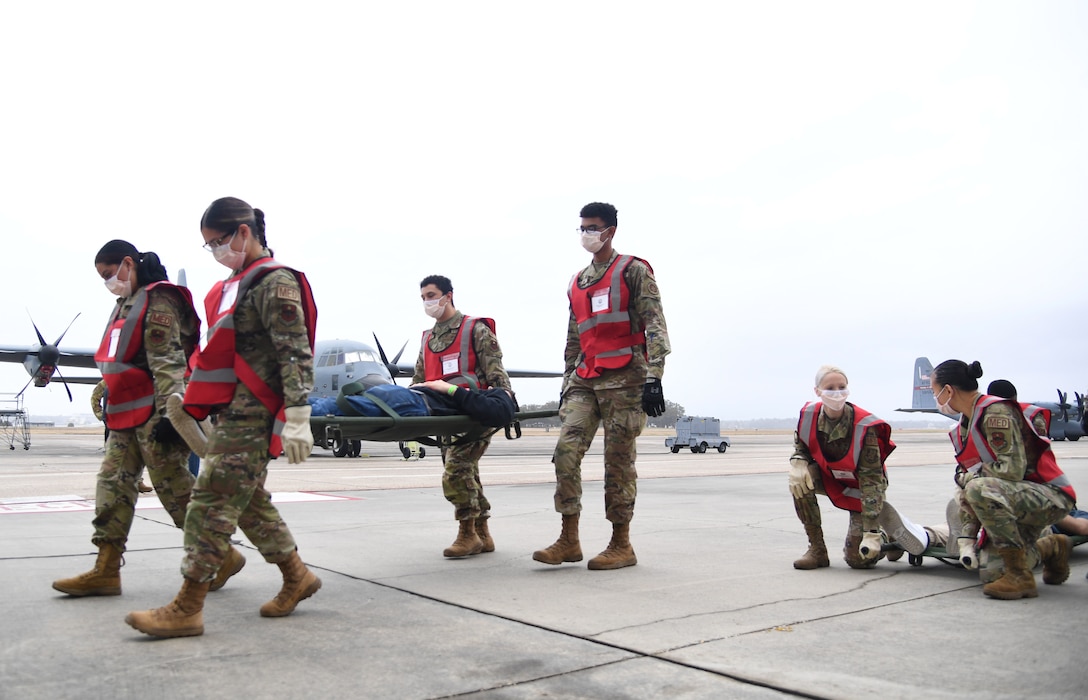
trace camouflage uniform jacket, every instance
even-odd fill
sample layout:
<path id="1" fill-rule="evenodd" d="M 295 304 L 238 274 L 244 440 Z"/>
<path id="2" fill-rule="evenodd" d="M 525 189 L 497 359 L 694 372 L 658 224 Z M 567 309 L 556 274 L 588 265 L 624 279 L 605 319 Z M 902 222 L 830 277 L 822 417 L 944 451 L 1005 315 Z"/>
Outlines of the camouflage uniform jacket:
<path id="1" fill-rule="evenodd" d="M 878 519 L 884 503 L 887 481 L 880 455 L 879 439 L 872 429 L 866 431 L 856 472 L 862 503 L 862 526 L 864 530 L 879 530 Z M 848 404 L 844 407 L 843 414 L 836 420 L 829 419 L 822 410 L 817 420 L 817 439 L 825 457 L 830 461 L 841 459 L 848 453 L 853 437 L 854 413 L 853 406 Z M 811 464 L 817 464 L 795 430 L 793 456 L 804 459 Z"/>
<path id="2" fill-rule="evenodd" d="M 476 370 L 477 378 L 492 388 L 512 390 L 509 378 L 502 362 L 502 352 L 495 335 L 485 323 L 475 323 L 473 330 L 473 346 L 476 353 L 477 365 Z M 433 352 L 443 352 L 453 344 L 465 317 L 462 312 L 456 311 L 449 319 L 435 323 L 428 342 L 429 349 Z M 412 383 L 422 383 L 425 379 L 425 368 L 423 348 L 421 347 L 415 366 Z"/>
<path id="3" fill-rule="evenodd" d="M 262 276 L 238 302 L 234 311 L 235 350 L 275 394 L 282 396 L 287 407 L 305 405 L 314 380 L 314 364 L 301 297 L 300 286 L 294 274 L 288 269 L 277 269 Z M 226 412 L 251 416 L 269 416 L 268 412 L 257 398 L 243 383 L 239 382 Z"/>
<path id="4" fill-rule="evenodd" d="M 981 463 L 978 476 L 993 477 L 1015 481 L 1023 480 L 1029 466 L 1037 463 L 1040 453 L 1035 440 L 1026 439 L 1021 431 L 1029 427 L 1019 410 L 1008 404 L 998 403 L 985 408 L 979 422 L 982 435 L 994 453 L 996 461 Z M 962 415 L 958 429 L 961 440 L 967 441 L 970 424 L 970 416 Z M 977 403 L 985 396 L 981 394 L 977 397 L 973 411 L 978 410 Z M 966 483 L 957 469 L 957 481 Z"/>
<path id="5" fill-rule="evenodd" d="M 165 399 L 172 393 L 184 393 L 188 359 L 199 340 L 199 321 L 195 311 L 177 292 L 168 287 L 159 286 L 148 292 L 148 303 L 143 326 L 143 342 L 130 364 L 148 370 L 154 382 L 156 411 L 162 416 L 165 412 Z M 120 306 L 118 318 L 127 318 L 135 301 L 134 295 L 117 301 Z"/>
<path id="6" fill-rule="evenodd" d="M 616 388 L 643 384 L 649 378 L 662 379 L 665 359 L 671 350 L 659 289 L 651 269 L 643 262 L 636 259 L 625 269 L 624 278 L 629 290 L 629 311 L 632 335 L 645 331 L 646 341 L 646 353 L 634 352 L 630 364 L 620 369 L 606 370 L 598 377 L 583 381 L 592 383 L 595 389 Z M 582 354 L 576 318 L 571 309 L 564 358 L 566 383 L 574 376 Z M 577 274 L 577 282 L 580 287 L 587 287 L 599 281 L 619 254 L 613 250 L 612 256 L 604 263 L 592 263 Z"/>

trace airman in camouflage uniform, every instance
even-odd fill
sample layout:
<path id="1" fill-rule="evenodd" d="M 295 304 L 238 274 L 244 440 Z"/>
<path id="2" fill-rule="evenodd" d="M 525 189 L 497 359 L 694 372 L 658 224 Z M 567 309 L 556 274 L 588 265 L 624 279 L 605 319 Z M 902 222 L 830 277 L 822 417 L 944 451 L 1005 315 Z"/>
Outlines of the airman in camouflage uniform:
<path id="1" fill-rule="evenodd" d="M 259 610 L 263 617 L 289 616 L 299 602 L 315 594 L 322 582 L 299 559 L 296 543 L 265 487 L 276 418 L 239 376 L 230 401 L 213 412 L 207 437 L 207 455 L 199 473 L 185 520 L 185 554 L 181 566 L 183 586 L 171 604 L 153 610 L 129 613 L 125 622 L 142 632 L 159 638 L 203 635 L 203 600 L 218 573 L 238 565 L 231 554 L 230 537 L 239 526 L 268 563 L 276 563 L 283 575 L 283 589 Z M 313 383 L 312 325 L 316 323 L 316 309 L 301 276 L 283 267 L 264 273 L 233 303 L 233 351 L 286 407 L 286 419 L 281 434 L 290 462 L 305 460 L 312 446 L 307 397 Z M 235 198 L 223 198 L 210 205 L 201 222 L 202 236 L 218 260 L 241 278 L 250 267 L 272 258 L 264 236 L 264 213 Z M 198 383 L 199 362 L 186 395 L 186 406 Z M 209 333 L 209 347 L 217 340 Z"/>
<path id="2" fill-rule="evenodd" d="M 484 494 L 479 472 L 479 462 L 490 444 L 490 436 L 477 441 L 455 445 L 443 449 L 444 472 L 442 481 L 444 497 L 455 507 L 455 518 L 459 524 L 459 531 L 454 543 L 442 552 L 445 557 L 458 558 L 495 550 L 495 545 L 489 530 L 490 503 Z M 452 299 L 452 285 L 446 277 L 431 276 L 424 279 L 421 285 L 421 294 L 426 304 L 431 301 L 431 309 L 440 309 L 439 315 L 427 341 L 427 346 L 433 353 L 448 352 L 456 340 L 465 318 L 464 314 L 454 307 Z M 472 327 L 472 344 L 476 357 L 475 380 L 478 385 L 511 391 L 510 381 L 502 361 L 502 352 L 496 337 L 486 322 L 478 321 Z M 422 346 L 415 365 L 412 383 L 418 384 L 426 381 L 425 355 Z M 443 305 L 440 300 L 449 294 L 449 301 Z M 450 378 L 450 383 L 457 383 L 456 379 Z"/>
<path id="3" fill-rule="evenodd" d="M 1042 562 L 1044 583 L 1060 585 L 1068 576 L 1069 539 L 1064 535 L 1041 535 L 1045 529 L 1065 516 L 1075 506 L 1075 496 L 1068 479 L 1057 466 L 1047 441 L 1039 437 L 1024 416 L 1018 405 L 981 394 L 977 391 L 977 379 L 982 376 L 982 367 L 976 362 L 969 365 L 958 360 L 949 360 L 940 364 L 931 375 L 932 388 L 939 408 L 961 413 L 961 420 L 954 433 L 958 443 L 956 482 L 963 492 L 956 499 L 960 506 L 958 515 L 962 525 L 958 549 L 960 556 L 970 561 L 975 555 L 971 541 L 984 526 L 987 539 L 1004 563 L 1002 576 L 985 584 L 982 592 L 997 599 L 1015 599 L 1037 597 L 1037 592 L 1031 566 L 1036 559 Z"/>
<path id="4" fill-rule="evenodd" d="M 165 414 L 165 399 L 171 392 L 183 390 L 187 358 L 198 339 L 199 322 L 190 303 L 171 286 L 158 286 L 147 292 L 148 304 L 144 318 L 142 345 L 130 364 L 147 372 L 154 381 L 155 409 L 148 421 L 134 428 L 113 430 L 108 434 L 103 462 L 97 477 L 93 543 L 99 550 L 99 558 L 93 570 L 75 577 L 54 581 L 53 588 L 73 596 L 120 595 L 121 585 L 119 569 L 133 520 L 141 474 L 146 465 L 160 502 L 176 525 L 182 527 L 194 480 L 186 467 L 190 449 L 170 430 L 158 435 L 159 425 Z M 97 266 L 104 279 L 115 277 L 120 267 L 132 259 L 130 277 L 145 273 L 135 262 L 154 253 L 139 254 L 130 243 L 131 251 L 120 263 L 98 262 Z M 118 300 L 118 319 L 127 318 L 141 290 L 136 288 L 131 295 Z"/>
<path id="5" fill-rule="evenodd" d="M 582 508 L 581 462 L 602 423 L 605 431 L 604 464 L 605 517 L 613 524 L 613 537 L 606 550 L 589 562 L 590 569 L 616 569 L 638 563 L 629 541 L 629 525 L 633 517 L 637 492 L 636 441 L 646 422 L 648 396 L 654 391 L 654 416 L 664 411 L 664 400 L 660 390 L 665 358 L 671 351 L 659 289 L 649 264 L 635 257 L 622 273 L 629 299 L 627 311 L 632 335 L 644 333 L 644 343 L 630 348 L 630 361 L 624 366 L 602 369 L 598 376 L 584 378 L 576 371 L 585 360 L 581 334 L 573 306 L 570 315 L 564 355 L 565 366 L 560 408 L 561 430 L 553 456 L 557 483 L 553 504 L 564 520 L 560 538 L 552 545 L 533 554 L 535 560 L 550 564 L 581 561 L 582 557 L 578 535 L 578 522 Z M 611 248 L 617 220 L 614 206 L 595 202 L 582 209 L 583 246 L 594 255 L 592 263 L 578 273 L 572 285 L 583 291 L 601 281 L 620 255 Z"/>

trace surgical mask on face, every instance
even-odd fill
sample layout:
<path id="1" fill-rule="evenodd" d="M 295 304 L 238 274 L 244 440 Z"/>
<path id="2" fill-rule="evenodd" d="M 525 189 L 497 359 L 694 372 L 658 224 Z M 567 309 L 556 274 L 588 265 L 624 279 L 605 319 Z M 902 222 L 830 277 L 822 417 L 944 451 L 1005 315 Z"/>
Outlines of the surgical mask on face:
<path id="1" fill-rule="evenodd" d="M 581 235 L 581 243 L 584 249 L 592 253 L 596 253 L 602 248 L 604 243 L 601 239 L 601 232 L 596 232 L 584 231 Z"/>
<path id="2" fill-rule="evenodd" d="M 428 316 L 436 319 L 440 317 L 444 311 L 445 305 L 441 304 L 442 297 L 435 299 L 423 300 L 424 311 Z"/>
<path id="3" fill-rule="evenodd" d="M 115 275 L 104 281 L 106 288 L 112 293 L 118 296 L 126 298 L 130 296 L 132 291 L 131 285 L 131 281 L 120 281 L 115 273 Z"/>
<path id="4" fill-rule="evenodd" d="M 942 404 L 938 398 L 944 391 L 944 388 L 934 397 L 937 404 L 937 408 L 940 413 L 948 417 L 958 419 L 961 414 L 950 407 L 951 395 L 951 391 L 948 402 Z"/>
<path id="5" fill-rule="evenodd" d="M 830 409 L 837 411 L 842 410 L 846 403 L 847 398 L 849 395 L 849 390 L 820 390 L 820 396 L 823 404 Z"/>
<path id="6" fill-rule="evenodd" d="M 234 270 L 238 270 L 243 266 L 245 259 L 245 251 L 234 251 L 229 243 L 213 248 L 212 251 L 215 260 L 229 269 Z"/>

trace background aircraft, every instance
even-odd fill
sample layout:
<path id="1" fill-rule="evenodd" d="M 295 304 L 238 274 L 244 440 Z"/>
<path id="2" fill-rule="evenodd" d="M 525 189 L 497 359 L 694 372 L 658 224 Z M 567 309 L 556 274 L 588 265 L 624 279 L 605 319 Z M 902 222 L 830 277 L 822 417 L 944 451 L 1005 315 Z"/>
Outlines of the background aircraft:
<path id="1" fill-rule="evenodd" d="M 47 343 L 31 318 L 38 342 L 27 347 L 0 346 L 0 361 L 22 363 L 30 378 L 17 395 L 21 395 L 32 382 L 37 387 L 45 387 L 52 381 L 58 382 L 96 385 L 100 380 L 100 376 L 88 377 L 63 377 L 58 366 L 75 367 L 97 369 L 94 359 L 95 350 L 85 349 L 73 349 L 61 350 L 59 346 L 64 336 L 79 315 L 79 313 L 53 344 Z M 71 390 L 66 386 L 69 398 L 72 399 Z"/>
<path id="2" fill-rule="evenodd" d="M 1088 433 L 1088 417 L 1085 413 L 1085 397 L 1075 391 L 1076 407 L 1067 402 L 1067 394 L 1058 389 L 1058 403 L 1046 401 L 1029 401 L 1034 405 L 1047 409 L 1051 414 L 1051 421 L 1049 436 L 1052 440 L 1067 440 L 1076 441 Z M 912 408 L 895 409 L 902 412 L 939 413 L 930 386 L 930 378 L 933 368 L 927 357 L 920 357 L 915 360 L 913 380 Z"/>

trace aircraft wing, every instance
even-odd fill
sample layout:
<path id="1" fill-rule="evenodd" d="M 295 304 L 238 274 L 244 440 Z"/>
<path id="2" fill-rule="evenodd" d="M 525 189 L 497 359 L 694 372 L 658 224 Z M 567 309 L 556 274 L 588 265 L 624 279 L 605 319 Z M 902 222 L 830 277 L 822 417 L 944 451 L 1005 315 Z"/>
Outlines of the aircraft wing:
<path id="1" fill-rule="evenodd" d="M 80 384 L 89 385 L 96 385 L 101 381 L 101 377 L 64 377 L 54 374 L 50 383 Z"/>
<path id="2" fill-rule="evenodd" d="M 98 369 L 94 359 L 95 350 L 77 349 L 79 350 L 62 350 L 59 355 L 58 364 L 69 367 L 77 367 Z M 7 362 L 23 363 L 27 356 L 36 356 L 38 351 L 24 346 L 18 347 L 0 346 L 0 361 Z"/>
<path id="3" fill-rule="evenodd" d="M 529 370 L 511 369 L 507 368 L 507 373 L 510 378 L 556 378 L 565 376 L 562 372 Z M 415 370 L 415 365 L 400 364 L 395 365 L 397 372 L 396 377 L 413 377 Z"/>
<path id="4" fill-rule="evenodd" d="M 941 413 L 937 409 L 929 408 L 899 408 L 894 410 L 899 412 L 914 413 L 928 413 L 937 414 Z"/>

